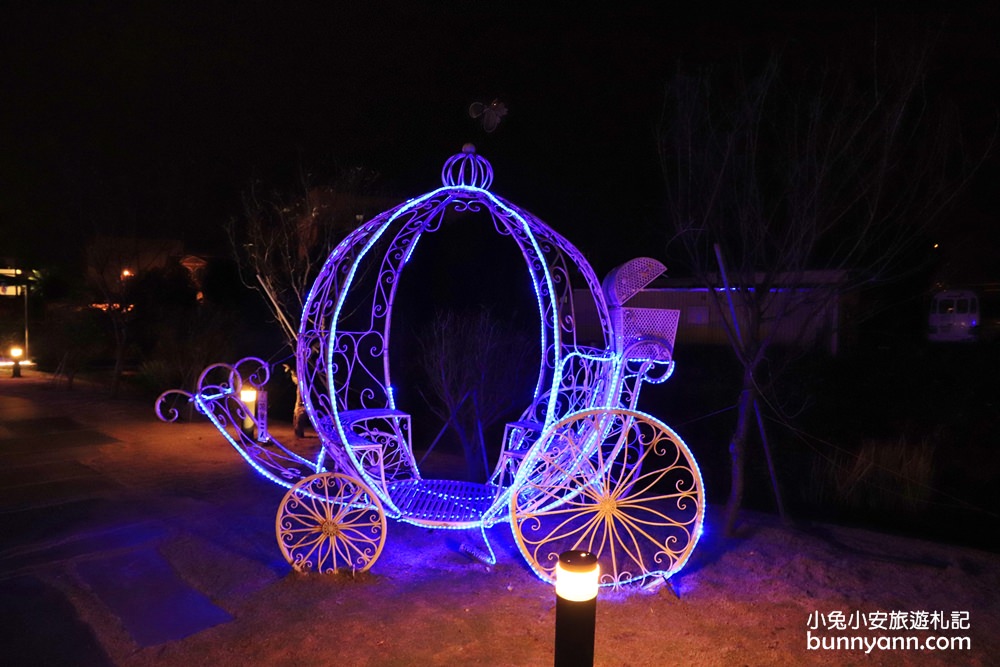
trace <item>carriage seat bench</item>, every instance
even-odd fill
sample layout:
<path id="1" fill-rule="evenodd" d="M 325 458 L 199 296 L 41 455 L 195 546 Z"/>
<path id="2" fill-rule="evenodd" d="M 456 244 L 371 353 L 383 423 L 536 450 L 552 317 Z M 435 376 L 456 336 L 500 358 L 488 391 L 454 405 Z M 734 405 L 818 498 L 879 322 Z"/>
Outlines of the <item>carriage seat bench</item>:
<path id="1" fill-rule="evenodd" d="M 438 526 L 459 528 L 480 526 L 484 516 L 491 507 L 501 489 L 494 485 L 447 479 L 420 479 L 391 481 L 388 486 L 388 494 L 409 522 L 430 527 Z"/>
<path id="2" fill-rule="evenodd" d="M 348 444 L 366 471 L 374 477 L 399 510 L 414 523 L 431 526 L 440 525 L 453 526 L 457 523 L 467 523 L 471 526 L 478 526 L 486 510 L 490 508 L 499 490 L 493 485 L 445 479 L 421 479 L 414 463 L 409 438 L 409 414 L 398 410 L 388 409 L 358 409 L 339 412 L 338 416 L 343 425 Z M 405 461 L 405 476 L 386 474 L 387 446 L 392 446 L 402 454 Z M 341 438 L 330 417 L 318 420 L 320 436 L 333 442 L 339 442 Z M 366 422 L 377 421 L 392 427 L 387 430 L 373 429 L 368 437 L 359 433 L 370 429 Z M 377 439 L 370 437 L 372 432 L 382 436 Z"/>

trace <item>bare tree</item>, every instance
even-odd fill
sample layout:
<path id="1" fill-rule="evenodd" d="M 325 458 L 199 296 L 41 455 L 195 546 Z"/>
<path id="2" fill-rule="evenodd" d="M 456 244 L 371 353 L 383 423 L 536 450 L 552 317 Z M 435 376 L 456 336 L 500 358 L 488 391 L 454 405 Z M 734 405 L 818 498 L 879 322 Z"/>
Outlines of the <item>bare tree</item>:
<path id="1" fill-rule="evenodd" d="M 420 362 L 427 377 L 427 386 L 431 395 L 425 397 L 434 413 L 449 426 L 460 442 L 464 453 L 469 480 L 484 481 L 488 472 L 488 461 L 485 434 L 496 423 L 515 414 L 527 386 L 533 381 L 537 368 L 533 366 L 533 348 L 527 336 L 495 318 L 486 308 L 473 312 L 439 311 L 420 338 L 421 354 Z"/>
<path id="2" fill-rule="evenodd" d="M 874 47 L 870 56 L 814 67 L 773 57 L 752 77 L 740 69 L 686 72 L 680 68 L 668 85 L 659 142 L 675 244 L 681 248 L 693 274 L 708 290 L 742 370 L 735 428 L 730 440 L 731 483 L 724 526 L 728 535 L 734 533 L 743 499 L 747 444 L 755 420 L 764 436 L 759 404 L 773 405 L 769 356 L 782 323 L 792 316 L 809 323 L 843 292 L 898 278 L 914 268 L 912 253 L 951 202 L 974 167 L 961 150 L 960 136 L 948 116 L 933 106 L 926 88 L 927 50 L 897 50 L 888 58 Z M 814 281 L 815 275 L 836 276 L 836 280 Z"/>
<path id="3" fill-rule="evenodd" d="M 171 257 L 179 255 L 182 247 L 179 241 L 141 239 L 132 237 L 98 237 L 89 244 L 86 251 L 86 280 L 98 300 L 92 305 L 106 314 L 113 342 L 114 365 L 111 383 L 111 395 L 116 398 L 120 392 L 122 374 L 125 366 L 127 352 L 133 340 L 133 325 L 136 316 L 137 286 L 151 271 L 163 269 Z"/>
<path id="4" fill-rule="evenodd" d="M 359 167 L 342 170 L 330 185 L 312 186 L 309 174 L 301 173 L 297 191 L 289 194 L 276 191 L 262 193 L 256 185 L 244 196 L 244 217 L 230 222 L 227 229 L 234 255 L 237 260 L 244 285 L 260 293 L 282 331 L 289 347 L 295 351 L 301 314 L 310 288 L 331 249 L 362 221 L 387 207 L 388 199 L 375 191 L 377 173 Z M 296 388 L 296 404 L 293 421 L 296 434 L 301 437 L 305 424 L 301 396 Z"/>

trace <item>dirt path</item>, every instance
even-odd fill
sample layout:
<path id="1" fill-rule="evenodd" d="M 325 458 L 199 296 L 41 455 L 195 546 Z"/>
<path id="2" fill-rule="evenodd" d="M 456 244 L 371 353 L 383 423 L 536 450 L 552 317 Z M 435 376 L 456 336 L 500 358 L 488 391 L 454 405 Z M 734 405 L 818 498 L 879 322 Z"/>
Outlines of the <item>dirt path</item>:
<path id="1" fill-rule="evenodd" d="M 473 534 L 390 523 L 386 548 L 370 574 L 353 578 L 296 575 L 282 560 L 274 540 L 274 512 L 283 490 L 261 479 L 203 423 L 164 425 L 155 421 L 146 402 L 108 402 L 86 391 L 58 392 L 43 386 L 0 384 L 0 397 L 69 414 L 87 430 L 112 437 L 75 449 L 75 462 L 110 482 L 97 488 L 105 524 L 154 527 L 141 544 L 54 560 L 31 568 L 31 575 L 62 593 L 79 621 L 92 632 L 109 663 L 122 666 L 259 665 L 551 665 L 555 593 L 530 573 L 504 524 L 492 530 L 500 561 L 492 568 L 471 560 L 458 547 Z M 686 569 L 672 579 L 673 589 L 602 594 L 598 606 L 595 665 L 992 665 L 1000 653 L 1000 555 L 850 529 L 818 526 L 805 530 L 784 528 L 770 515 L 747 514 L 746 533 L 740 540 L 722 540 L 712 531 L 717 524 L 710 512 L 706 535 Z M 172 577 L 229 618 L 163 644 L 138 641 L 129 624 L 90 582 L 97 562 L 128 563 L 130 554 L 164 561 Z M 946 650 L 810 650 L 839 636 L 884 642 L 913 635 L 923 642 L 928 636 L 969 637 L 971 647 Z M 896 624 L 927 623 L 930 629 L 873 630 L 860 622 L 878 620 L 881 611 Z M 155 604 L 160 596 L 159 580 L 140 578 L 131 592 Z M 954 611 L 968 628 L 933 629 L 939 611 L 950 623 Z M 194 612 L 182 602 L 170 610 L 175 620 Z M 859 629 L 831 630 L 839 615 Z"/>

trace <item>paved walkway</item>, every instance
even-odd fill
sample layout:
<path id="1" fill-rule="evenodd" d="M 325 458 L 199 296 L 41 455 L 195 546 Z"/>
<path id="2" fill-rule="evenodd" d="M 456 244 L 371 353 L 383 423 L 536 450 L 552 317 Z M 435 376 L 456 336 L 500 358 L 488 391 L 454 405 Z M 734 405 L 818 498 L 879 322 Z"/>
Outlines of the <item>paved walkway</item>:
<path id="1" fill-rule="evenodd" d="M 254 474 L 204 419 L 181 425 L 157 422 L 150 401 L 111 400 L 84 386 L 67 392 L 30 373 L 18 380 L 0 378 L 0 665 L 162 667 L 338 664 L 376 667 L 422 665 L 442 667 L 551 664 L 554 611 L 553 591 L 530 573 L 506 525 L 495 526 L 490 538 L 500 557 L 492 568 L 473 561 L 462 551 L 463 531 L 434 531 L 394 521 L 383 553 L 371 573 L 354 577 L 292 576 L 274 541 L 275 510 L 285 490 Z M 603 595 L 598 614 L 595 665 L 651 667 L 674 663 L 727 667 L 735 664 L 830 667 L 847 663 L 890 665 L 992 665 L 1000 653 L 996 591 L 1000 586 L 1000 558 L 995 554 L 846 528 L 826 527 L 823 533 L 785 529 L 773 517 L 755 515 L 743 539 L 725 541 L 710 528 L 689 565 L 676 580 L 679 599 L 665 590 Z M 873 653 L 808 650 L 803 641 L 807 619 L 818 610 L 876 610 L 970 612 L 972 649 Z M 294 444 L 307 450 L 317 442 L 309 439 Z M 278 426 L 279 440 L 293 442 Z"/>
<path id="2" fill-rule="evenodd" d="M 155 422 L 150 401 L 108 401 L 93 388 L 79 387 L 71 391 L 54 385 L 45 375 L 29 371 L 21 378 L 0 377 L 0 643 L 4 665 L 113 665 L 94 632 L 128 634 L 127 640 L 140 648 L 177 640 L 232 618 L 213 603 L 205 593 L 187 584 L 171 563 L 168 545 L 197 534 L 199 522 L 188 515 L 195 507 L 197 518 L 226 509 L 205 499 L 228 484 L 239 498 L 256 491 L 234 456 L 211 437 L 210 426 L 190 424 L 184 428 Z M 236 547 L 230 558 L 244 559 L 276 576 L 284 572 L 274 553 Z"/>

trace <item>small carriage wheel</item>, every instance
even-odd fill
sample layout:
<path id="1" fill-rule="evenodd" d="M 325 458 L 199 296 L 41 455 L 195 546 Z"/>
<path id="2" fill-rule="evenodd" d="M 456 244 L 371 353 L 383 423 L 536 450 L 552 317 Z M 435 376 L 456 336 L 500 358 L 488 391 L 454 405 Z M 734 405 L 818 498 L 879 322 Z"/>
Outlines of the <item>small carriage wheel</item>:
<path id="1" fill-rule="evenodd" d="M 556 423 L 542 436 L 521 465 L 510 499 L 511 528 L 519 549 L 532 569 L 544 580 L 554 582 L 555 564 L 563 551 L 580 549 L 596 554 L 601 568 L 601 585 L 616 587 L 651 576 L 669 577 L 683 567 L 699 540 L 704 517 L 705 497 L 699 469 L 688 447 L 674 431 L 651 416 L 625 409 L 580 411 Z"/>
<path id="2" fill-rule="evenodd" d="M 386 521 L 382 505 L 372 490 L 359 480 L 345 474 L 324 472 L 303 478 L 286 493 L 279 506 L 276 519 L 276 535 L 283 555 L 297 572 L 312 571 L 328 573 L 340 570 L 365 571 L 369 569 L 381 553 L 386 537 Z"/>

